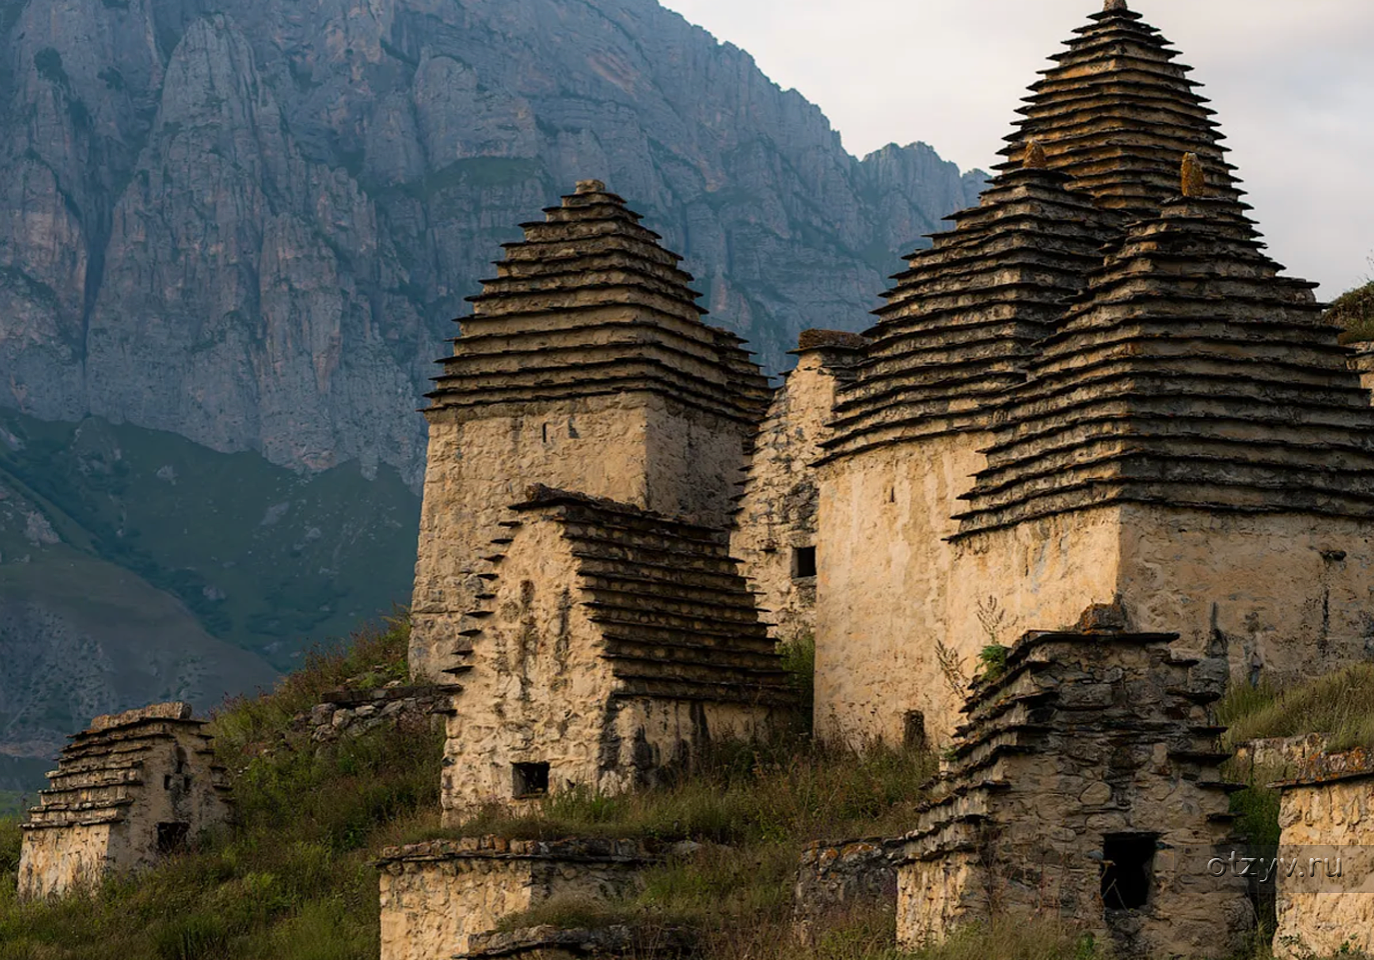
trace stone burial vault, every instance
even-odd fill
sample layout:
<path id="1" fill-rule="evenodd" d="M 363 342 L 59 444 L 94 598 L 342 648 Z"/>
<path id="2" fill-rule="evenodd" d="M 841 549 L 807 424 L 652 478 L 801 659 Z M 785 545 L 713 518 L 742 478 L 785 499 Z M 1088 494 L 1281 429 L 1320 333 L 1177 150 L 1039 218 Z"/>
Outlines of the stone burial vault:
<path id="1" fill-rule="evenodd" d="M 231 819 L 231 803 L 223 769 L 215 764 L 210 737 L 203 731 L 204 721 L 193 720 L 191 705 L 174 701 L 93 719 L 91 728 L 72 737 L 49 778 L 50 785 L 24 823 L 19 874 L 19 894 L 27 899 L 59 895 L 95 885 L 109 873 L 130 871 L 155 864 L 160 857 L 179 850 L 203 830 Z"/>

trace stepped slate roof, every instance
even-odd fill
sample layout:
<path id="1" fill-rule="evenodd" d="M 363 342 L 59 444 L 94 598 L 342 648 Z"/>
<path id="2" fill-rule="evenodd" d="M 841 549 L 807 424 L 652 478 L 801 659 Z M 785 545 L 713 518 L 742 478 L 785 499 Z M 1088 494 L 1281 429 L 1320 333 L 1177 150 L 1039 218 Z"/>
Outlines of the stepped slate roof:
<path id="1" fill-rule="evenodd" d="M 1187 77 L 1193 68 L 1174 62 L 1179 55 L 1158 32 L 1122 3 L 1110 2 L 1065 44 L 1069 49 L 1052 57 L 1057 65 L 1044 71 L 1019 112 L 1025 116 L 1001 153 L 1010 158 L 997 169 L 1008 170 L 1022 166 L 1029 141 L 1041 144 L 1049 167 L 1071 175 L 1075 187 L 1092 195 L 1102 207 L 1138 216 L 1153 214 L 1178 191 L 1178 163 L 1182 153 L 1196 152 L 1209 170 L 1208 188 L 1216 195 L 1234 200 L 1242 194 L 1223 155 L 1227 152 L 1206 99 L 1194 92 L 1198 84 Z"/>
<path id="2" fill-rule="evenodd" d="M 1157 217 L 1137 222 L 1091 278 L 1089 289 L 1068 312 L 1061 329 L 1041 345 L 1027 382 L 1014 390 L 962 519 L 960 535 L 1101 503 L 1146 502 L 1233 512 L 1300 512 L 1374 518 L 1374 412 L 1333 326 L 1323 321 L 1309 282 L 1277 276 L 1279 265 L 1267 258 L 1231 199 L 1176 196 Z"/>
<path id="3" fill-rule="evenodd" d="M 1030 167 L 1004 173 L 983 196 L 981 205 L 954 215 L 955 229 L 935 235 L 933 248 L 911 254 L 908 270 L 894 277 L 898 284 L 886 294 L 887 305 L 875 311 L 881 322 L 867 333 L 873 340 L 854 384 L 842 391 L 835 408 L 834 438 L 826 444 L 832 455 L 967 427 L 986 418 L 986 409 L 1006 388 L 1023 380 L 1025 363 L 1034 355 L 1032 345 L 1050 333 L 1067 299 L 1082 289 L 1088 271 L 1102 260 L 1098 251 L 1111 235 L 1109 218 L 1084 195 L 1067 190 L 1069 177 L 1047 169 Z"/>
<path id="4" fill-rule="evenodd" d="M 546 220 L 523 224 L 525 240 L 505 245 L 506 257 L 497 263 L 497 276 L 483 281 L 483 293 L 471 298 L 473 314 L 459 320 L 463 336 L 455 340 L 454 356 L 440 361 L 444 370 L 430 396 L 434 409 L 650 391 L 731 419 L 753 422 L 761 417 L 771 396 L 767 382 L 734 333 L 704 324 L 690 275 L 677 267 L 681 257 L 662 248 L 659 235 L 639 225 L 640 218 L 599 181 L 581 181 L 576 192 L 545 211 Z"/>
<path id="5" fill-rule="evenodd" d="M 155 748 L 182 739 L 190 745 L 212 776 L 211 789 L 227 804 L 229 790 L 224 768 L 214 762 L 211 737 L 204 731 L 205 721 L 190 719 L 190 709 L 183 703 L 174 703 L 97 718 L 90 729 L 74 735 L 60 757 L 57 770 L 49 773 L 49 788 L 39 792 L 40 805 L 31 809 L 21 829 L 33 831 L 118 823 L 128 820 L 135 804 L 139 802 L 145 788 L 162 792 L 163 783 L 149 783 L 146 777 L 158 773 L 147 768 Z"/>
<path id="6" fill-rule="evenodd" d="M 679 521 L 613 501 L 535 485 L 524 502 L 512 507 L 520 518 L 503 524 L 514 531 L 540 514 L 552 515 L 577 562 L 582 609 L 597 629 L 602 640 L 601 657 L 610 662 L 620 695 L 766 704 L 788 704 L 794 699 L 787 675 L 755 605 L 755 597 L 730 554 L 724 531 Z M 502 556 L 493 557 L 492 579 L 500 578 Z M 511 542 L 513 534 L 498 541 L 498 549 Z M 474 638 L 483 632 L 481 625 L 469 634 Z"/>

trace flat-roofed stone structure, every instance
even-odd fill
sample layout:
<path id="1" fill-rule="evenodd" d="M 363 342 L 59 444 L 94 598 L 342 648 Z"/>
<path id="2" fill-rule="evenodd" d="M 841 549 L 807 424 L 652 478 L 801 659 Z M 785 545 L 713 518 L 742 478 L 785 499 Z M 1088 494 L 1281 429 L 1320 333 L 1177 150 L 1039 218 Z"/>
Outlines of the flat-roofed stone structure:
<path id="1" fill-rule="evenodd" d="M 448 726 L 443 793 L 446 820 L 454 823 L 476 808 L 495 802 L 517 806 L 575 786 L 609 794 L 651 784 L 711 741 L 763 737 L 792 715 L 793 691 L 722 531 L 670 519 L 628 505 L 538 486 L 502 520 L 503 535 L 490 546 L 483 598 L 461 623 L 460 662 L 452 671 L 463 679 Z"/>
<path id="2" fill-rule="evenodd" d="M 1206 870 L 1209 860 L 1235 849 L 1226 786 L 1217 768 L 1230 755 L 1222 751 L 1206 707 L 1221 696 L 1226 674 L 1225 660 L 1179 658 L 1169 648 L 1176 637 L 1096 629 L 1083 633 L 1029 634 L 1008 652 L 1004 669 L 978 684 L 965 711 L 967 718 L 945 759 L 936 794 L 907 838 L 905 856 L 899 869 L 898 932 L 902 946 L 913 949 L 945 939 L 962 924 L 999 915 L 1056 915 L 1110 939 L 1121 957 L 1229 957 L 1247 943 L 1256 923 L 1245 880 L 1237 876 L 1214 877 Z"/>
<path id="3" fill-rule="evenodd" d="M 661 860 L 653 846 L 630 840 L 572 839 L 553 841 L 513 840 L 497 837 L 474 837 L 388 848 L 379 860 L 381 911 L 381 960 L 447 960 L 472 950 L 474 936 L 493 932 L 503 918 L 531 909 L 556 898 L 617 899 L 634 893 L 644 870 Z"/>
<path id="4" fill-rule="evenodd" d="M 829 424 L 838 388 L 854 379 L 854 369 L 870 342 L 865 337 L 840 331 L 807 330 L 800 337 L 795 368 L 787 373 L 761 426 L 731 537 L 731 552 L 740 559 L 742 571 L 759 597 L 762 612 L 768 620 L 770 637 L 783 642 L 804 642 L 813 636 L 817 595 L 817 554 L 819 487 L 813 465 L 822 452 L 822 445 L 832 434 Z"/>
<path id="5" fill-rule="evenodd" d="M 223 769 L 216 764 L 204 721 L 193 720 L 189 704 L 173 702 L 95 718 L 90 729 L 72 737 L 59 760 L 57 770 L 49 774 L 50 788 L 40 793 L 40 805 L 32 809 L 24 823 L 19 878 L 19 895 L 30 899 L 59 895 L 94 886 L 110 873 L 128 871 L 152 865 L 206 829 L 225 822 L 231 817 L 231 804 Z"/>
<path id="6" fill-rule="evenodd" d="M 1307 758 L 1297 777 L 1277 784 L 1281 792 L 1279 866 L 1275 869 L 1277 926 L 1273 944 L 1275 956 L 1287 960 L 1348 953 L 1374 953 L 1374 757 L 1364 749 Z"/>

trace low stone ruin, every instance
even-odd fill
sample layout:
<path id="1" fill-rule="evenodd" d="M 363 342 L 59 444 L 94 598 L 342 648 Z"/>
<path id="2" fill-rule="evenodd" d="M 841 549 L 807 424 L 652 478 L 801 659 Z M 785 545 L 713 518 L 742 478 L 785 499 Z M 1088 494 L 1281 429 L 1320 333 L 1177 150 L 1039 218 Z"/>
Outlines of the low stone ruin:
<path id="1" fill-rule="evenodd" d="M 172 702 L 95 718 L 88 730 L 72 737 L 39 800 L 24 824 L 18 888 L 21 898 L 37 898 L 59 895 L 98 883 L 106 874 L 144 868 L 177 851 L 200 832 L 231 818 L 231 803 L 223 769 L 215 764 L 211 740 L 187 703 Z"/>
<path id="2" fill-rule="evenodd" d="M 308 729 L 310 739 L 315 743 L 326 744 L 357 737 L 382 727 L 417 729 L 428 727 L 442 728 L 444 717 L 451 715 L 453 698 L 463 689 L 458 684 L 408 685 L 393 681 L 383 686 L 366 690 L 348 686 L 326 692 L 310 713 L 297 719 L 297 726 Z"/>
<path id="3" fill-rule="evenodd" d="M 814 943 L 816 933 L 824 929 L 829 921 L 853 912 L 867 910 L 894 911 L 897 897 L 897 862 L 900 858 L 903 844 L 899 839 L 868 838 L 837 842 L 817 841 L 807 845 L 801 853 L 794 889 L 793 929 L 803 943 Z"/>
<path id="4" fill-rule="evenodd" d="M 566 929 L 546 925 L 503 932 L 476 934 L 469 938 L 469 948 L 461 960 L 495 960 L 500 957 L 515 960 L 581 960 L 587 958 L 633 957 L 639 960 L 692 955 L 694 947 L 693 938 L 680 928 L 647 929 L 620 925 L 591 929 Z"/>
<path id="5" fill-rule="evenodd" d="M 1277 861 L 1270 870 L 1277 885 L 1275 955 L 1282 960 L 1301 960 L 1313 956 L 1374 953 L 1374 757 L 1361 750 L 1309 759 L 1298 777 L 1276 784 L 1281 792 L 1280 824 L 1281 835 Z"/>
<path id="6" fill-rule="evenodd" d="M 978 684 L 964 712 L 968 718 L 946 756 L 936 793 L 908 838 L 899 876 L 898 937 L 909 949 L 945 939 L 961 922 L 1002 915 L 1058 915 L 1112 940 L 1122 956 L 1229 957 L 1245 943 L 1256 922 L 1244 878 L 1209 876 L 1207 863 L 1234 850 L 1227 786 L 1216 767 L 1230 756 L 1222 752 L 1206 707 L 1220 697 L 1228 670 L 1224 659 L 1183 659 L 1170 652 L 1171 635 L 1094 632 L 1029 634 L 1009 652 L 1003 672 Z"/>
<path id="7" fill-rule="evenodd" d="M 500 837 L 474 837 L 387 848 L 380 859 L 381 960 L 449 960 L 456 955 L 493 950 L 490 941 L 474 941 L 474 935 L 493 933 L 502 919 L 558 899 L 616 900 L 636 890 L 642 870 L 661 861 L 651 845 L 630 840 L 571 839 L 555 841 L 512 840 Z"/>

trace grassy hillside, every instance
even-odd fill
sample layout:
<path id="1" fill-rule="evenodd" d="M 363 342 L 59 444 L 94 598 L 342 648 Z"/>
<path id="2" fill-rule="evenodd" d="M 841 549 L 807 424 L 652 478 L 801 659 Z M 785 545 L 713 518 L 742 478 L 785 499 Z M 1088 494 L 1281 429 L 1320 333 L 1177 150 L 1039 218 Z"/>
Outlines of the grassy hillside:
<path id="1" fill-rule="evenodd" d="M 131 572 L 181 601 L 209 634 L 262 655 L 280 669 L 290 669 L 313 639 L 345 636 L 354 624 L 409 599 L 419 501 L 392 469 L 383 468 L 369 481 L 354 463 L 307 478 L 277 467 L 253 453 L 219 454 L 172 434 L 89 419 L 79 424 L 42 422 L 0 409 L 0 484 L 30 500 L 65 545 Z M 26 528 L 0 534 L 0 555 L 42 563 L 49 545 Z"/>
<path id="2" fill-rule="evenodd" d="M 1345 331 L 1341 338 L 1344 343 L 1362 343 L 1374 341 L 1374 280 L 1342 295 L 1332 303 L 1326 315 L 1327 319 L 1343 327 Z"/>
<path id="3" fill-rule="evenodd" d="M 13 821 L 0 820 L 0 960 L 370 960 L 378 955 L 377 878 L 370 861 L 385 845 L 441 836 L 437 811 L 442 739 L 429 729 L 378 732 L 336 749 L 319 750 L 289 723 L 346 678 L 367 674 L 379 681 L 404 670 L 407 624 L 398 622 L 357 636 L 348 650 L 313 656 L 269 694 L 236 700 L 217 714 L 214 725 L 219 753 L 229 767 L 242 819 L 238 827 L 201 838 L 195 849 L 142 876 L 110 881 L 93 895 L 49 904 L 20 904 L 14 894 L 19 836 Z M 447 834 L 502 832 L 515 836 L 606 835 L 694 841 L 699 845 L 652 872 L 642 895 L 612 904 L 561 900 L 507 921 L 506 926 L 545 922 L 582 925 L 629 921 L 641 927 L 684 926 L 696 932 L 704 960 L 898 960 L 891 910 L 861 911 L 833 918 L 814 946 L 800 947 L 790 937 L 792 875 L 800 846 L 810 839 L 898 834 L 909 826 L 935 761 L 925 754 L 875 749 L 858 754 L 825 749 L 799 733 L 759 748 L 722 748 L 672 785 L 619 799 L 573 794 L 550 799 L 532 816 L 512 819 L 488 812 Z M 1071 927 L 1043 919 L 1006 921 L 969 930 L 944 947 L 910 956 L 911 960 L 1108 960 L 1108 951 Z M 1256 715 L 1254 696 L 1227 701 L 1236 717 Z M 1269 960 L 1262 943 L 1237 960 Z"/>
<path id="4" fill-rule="evenodd" d="M 429 729 L 367 736 L 336 750 L 320 751 L 289 729 L 289 720 L 315 703 L 323 691 L 378 664 L 391 664 L 380 676 L 403 668 L 407 629 L 397 624 L 356 637 L 349 651 L 312 658 L 271 693 L 230 703 L 214 720 L 217 748 L 229 767 L 242 821 L 236 829 L 204 837 L 193 851 L 139 877 L 110 881 L 94 895 L 50 904 L 20 904 L 14 894 L 19 835 L 12 821 L 0 821 L 0 960 L 361 960 L 378 956 L 376 873 L 368 862 L 384 845 L 440 835 L 437 812 L 441 742 Z M 928 756 L 878 750 L 859 755 L 832 752 L 793 738 L 764 748 L 723 750 L 674 786 L 617 800 L 575 795 L 552 800 L 537 815 L 516 821 L 482 815 L 457 833 L 501 829 L 516 835 L 606 834 L 697 840 L 703 847 L 656 872 L 642 898 L 612 905 L 552 904 L 542 919 L 589 920 L 631 916 L 638 924 L 687 923 L 699 930 L 709 957 L 766 959 L 797 954 L 786 937 L 795 856 L 805 839 L 894 831 L 909 820 L 933 763 Z M 991 943 L 1008 943 L 1004 958 L 1026 960 L 1096 956 L 1072 931 L 1049 928 L 1028 931 L 1009 927 L 970 936 L 932 959 L 986 958 Z M 829 959 L 891 956 L 892 916 L 882 913 L 841 918 L 810 954 Z"/>

